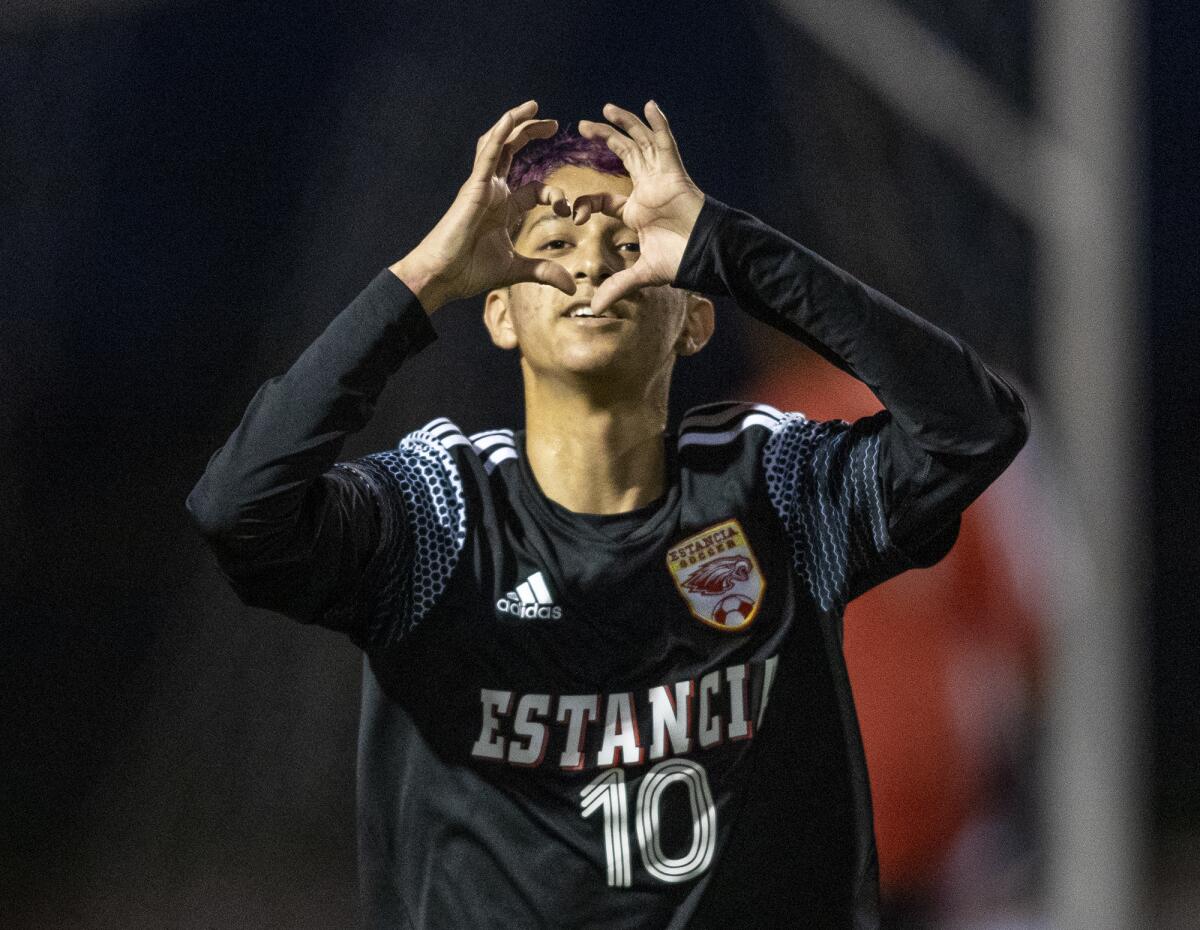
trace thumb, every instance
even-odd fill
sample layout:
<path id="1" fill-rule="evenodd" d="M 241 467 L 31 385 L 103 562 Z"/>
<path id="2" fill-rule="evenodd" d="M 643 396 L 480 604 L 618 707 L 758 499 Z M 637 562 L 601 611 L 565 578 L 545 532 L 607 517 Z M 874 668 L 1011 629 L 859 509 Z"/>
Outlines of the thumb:
<path id="1" fill-rule="evenodd" d="M 596 291 L 591 302 L 593 312 L 599 313 L 611 306 L 624 297 L 640 288 L 652 283 L 645 270 L 648 266 L 640 259 L 630 267 L 617 272 L 602 282 Z"/>
<path id="2" fill-rule="evenodd" d="M 568 294 L 575 294 L 576 287 L 573 277 L 561 264 L 548 260 L 537 260 L 515 253 L 505 283 L 532 282 L 546 284 L 557 288 Z"/>

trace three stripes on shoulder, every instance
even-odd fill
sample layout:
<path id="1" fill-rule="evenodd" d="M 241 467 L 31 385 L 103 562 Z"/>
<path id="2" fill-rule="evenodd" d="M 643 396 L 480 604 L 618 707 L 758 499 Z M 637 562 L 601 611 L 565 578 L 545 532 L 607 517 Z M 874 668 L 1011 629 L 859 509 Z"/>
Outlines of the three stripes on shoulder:
<path id="1" fill-rule="evenodd" d="M 689 409 L 680 423 L 678 442 L 679 450 L 691 445 L 712 446 L 731 442 L 742 432 L 753 427 L 762 427 L 773 433 L 789 418 L 803 416 L 798 414 L 786 414 L 769 405 L 756 403 L 736 401 L 726 401 L 702 405 Z"/>
<path id="2" fill-rule="evenodd" d="M 761 427 L 774 432 L 788 419 L 804 416 L 794 413 L 784 413 L 769 405 L 736 401 L 726 401 L 702 405 L 689 409 L 680 423 L 677 445 L 680 450 L 690 445 L 711 446 L 730 442 L 746 429 Z M 485 471 L 490 475 L 499 464 L 518 457 L 514 435 L 512 429 L 492 429 L 466 435 L 449 419 L 442 417 L 434 420 L 416 431 L 448 449 L 462 445 L 471 446 L 482 461 Z"/>
<path id="3" fill-rule="evenodd" d="M 482 460 L 485 470 L 489 475 L 502 461 L 518 458 L 512 429 L 496 429 L 484 431 L 467 436 L 450 420 L 444 417 L 435 419 L 417 431 L 448 449 L 462 445 L 471 446 Z"/>

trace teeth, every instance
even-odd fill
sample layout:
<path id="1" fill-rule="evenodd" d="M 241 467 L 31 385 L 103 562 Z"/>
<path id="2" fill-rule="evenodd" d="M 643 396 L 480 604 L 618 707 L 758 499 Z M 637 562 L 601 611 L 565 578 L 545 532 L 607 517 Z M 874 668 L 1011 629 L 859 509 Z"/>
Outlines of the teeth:
<path id="1" fill-rule="evenodd" d="M 572 318 L 581 317 L 593 317 L 597 316 L 589 306 L 581 306 L 573 310 L 570 315 Z"/>

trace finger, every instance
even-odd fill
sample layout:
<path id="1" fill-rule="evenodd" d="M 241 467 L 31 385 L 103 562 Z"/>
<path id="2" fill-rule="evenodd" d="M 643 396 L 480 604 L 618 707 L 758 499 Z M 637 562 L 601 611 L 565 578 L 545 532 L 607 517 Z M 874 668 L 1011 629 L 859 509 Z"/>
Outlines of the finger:
<path id="1" fill-rule="evenodd" d="M 486 180 L 494 175 L 505 141 L 514 126 L 521 121 L 532 117 L 538 108 L 535 100 L 530 100 L 505 112 L 501 118 L 480 139 L 477 145 L 477 155 L 471 179 Z"/>
<path id="2" fill-rule="evenodd" d="M 554 135 L 558 128 L 557 119 L 542 119 L 540 120 L 529 120 L 514 128 L 503 148 L 496 172 L 496 177 L 507 178 L 510 169 L 513 157 L 530 141 L 535 138 L 546 138 Z"/>
<path id="3" fill-rule="evenodd" d="M 556 129 L 558 121 L 552 118 L 527 119 L 516 125 L 509 134 L 505 144 L 507 148 L 514 146 L 522 139 L 527 140 L 536 137 L 545 137 L 553 134 Z"/>
<path id="4" fill-rule="evenodd" d="M 594 313 L 599 313 L 635 291 L 654 282 L 649 279 L 648 266 L 640 259 L 630 267 L 617 272 L 600 284 L 591 300 L 591 306 Z"/>
<path id="5" fill-rule="evenodd" d="M 653 151 L 654 145 L 651 131 L 634 113 L 611 103 L 606 103 L 603 109 L 605 116 L 612 122 L 626 131 L 629 136 L 640 148 L 644 155 L 648 155 Z"/>
<path id="6" fill-rule="evenodd" d="M 520 211 L 525 212 L 531 209 L 538 204 L 549 205 L 557 215 L 565 217 L 571 214 L 571 208 L 563 190 L 558 186 L 547 185 L 543 182 L 534 180 L 524 184 L 511 195 L 514 203 Z"/>
<path id="7" fill-rule="evenodd" d="M 576 293 L 576 285 L 574 279 L 564 266 L 556 262 L 529 258 L 515 253 L 504 285 L 523 282 L 533 282 L 550 285 L 570 294 Z"/>
<path id="8" fill-rule="evenodd" d="M 623 210 L 629 196 L 608 192 L 597 192 L 578 196 L 573 202 L 571 212 L 575 225 L 582 225 L 594 213 L 598 212 L 619 219 L 623 220 Z"/>
<path id="9" fill-rule="evenodd" d="M 622 149 L 636 152 L 636 147 L 629 138 L 614 127 L 602 122 L 583 119 L 578 121 L 578 132 L 588 138 L 600 138 L 606 141 L 613 140 L 616 146 L 615 151 Z"/>
<path id="10" fill-rule="evenodd" d="M 529 100 L 508 110 L 480 137 L 478 147 L 481 150 L 490 143 L 498 140 L 502 143 L 507 140 L 514 126 L 518 126 L 524 121 L 532 119 L 537 110 L 537 103 L 533 100 Z"/>
<path id="11" fill-rule="evenodd" d="M 676 162 L 682 165 L 682 161 L 675 138 L 665 115 L 656 101 L 650 100 L 645 107 L 647 119 L 653 132 L 653 144 L 659 152 L 673 157 Z"/>
<path id="12" fill-rule="evenodd" d="M 611 126 L 594 121 L 580 120 L 578 124 L 578 132 L 586 138 L 601 138 L 620 159 L 632 178 L 640 177 L 644 164 L 640 148 L 630 139 Z"/>

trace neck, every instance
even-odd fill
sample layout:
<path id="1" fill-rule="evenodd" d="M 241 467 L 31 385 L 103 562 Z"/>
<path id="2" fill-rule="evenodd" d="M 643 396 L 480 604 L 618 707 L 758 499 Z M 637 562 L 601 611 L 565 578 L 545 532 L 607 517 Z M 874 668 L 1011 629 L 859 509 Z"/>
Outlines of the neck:
<path id="1" fill-rule="evenodd" d="M 529 465 L 544 495 L 573 512 L 601 514 L 623 513 L 654 501 L 665 488 L 665 452 L 663 434 L 666 423 L 666 385 L 650 384 L 638 392 L 623 393 L 607 387 L 591 391 L 585 386 L 543 382 L 525 370 L 526 433 L 525 447 Z"/>

